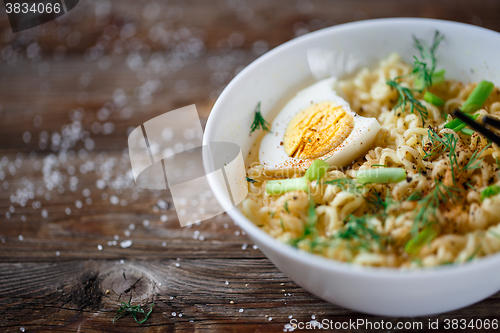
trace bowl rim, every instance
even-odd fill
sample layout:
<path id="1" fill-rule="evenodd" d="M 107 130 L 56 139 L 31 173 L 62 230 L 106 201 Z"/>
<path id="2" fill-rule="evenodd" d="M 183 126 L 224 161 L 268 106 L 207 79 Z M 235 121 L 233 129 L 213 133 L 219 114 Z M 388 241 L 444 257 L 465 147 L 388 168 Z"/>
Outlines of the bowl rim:
<path id="1" fill-rule="evenodd" d="M 396 279 L 432 278 L 443 277 L 460 273 L 472 273 L 473 271 L 485 269 L 491 265 L 500 265 L 500 252 L 466 263 L 414 269 L 406 269 L 387 267 L 377 267 L 357 265 L 324 257 L 301 250 L 274 238 L 253 224 L 240 210 L 224 199 L 223 192 L 218 188 L 216 183 L 208 177 L 209 184 L 216 198 L 231 218 L 252 238 L 257 239 L 270 249 L 281 255 L 312 266 L 319 269 L 325 269 L 353 276 Z M 208 117 L 203 138 L 203 144 L 207 145 L 215 133 L 216 119 L 220 110 L 222 110 L 226 96 L 231 94 L 240 81 L 244 81 L 253 69 L 277 54 L 286 50 L 296 44 L 313 37 L 317 37 L 335 31 L 339 31 L 362 27 L 367 28 L 374 25 L 387 24 L 391 25 L 406 24 L 430 24 L 461 27 L 474 30 L 482 34 L 489 34 L 499 39 L 500 33 L 495 31 L 465 23 L 445 20 L 424 18 L 396 17 L 398 18 L 386 18 L 372 19 L 346 23 L 314 31 L 288 41 L 263 54 L 248 65 L 235 76 L 224 89 L 216 101 Z"/>

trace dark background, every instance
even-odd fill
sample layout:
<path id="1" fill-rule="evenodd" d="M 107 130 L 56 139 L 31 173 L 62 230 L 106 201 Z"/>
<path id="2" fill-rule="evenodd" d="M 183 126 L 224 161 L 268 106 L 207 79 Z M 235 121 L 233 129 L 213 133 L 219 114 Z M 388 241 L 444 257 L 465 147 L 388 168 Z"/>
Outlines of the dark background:
<path id="1" fill-rule="evenodd" d="M 127 133 L 136 126 L 162 113 L 194 103 L 205 122 L 213 104 L 224 87 L 238 71 L 266 51 L 307 32 L 351 21 L 388 17 L 424 17 L 458 21 L 500 31 L 500 1 L 496 0 L 419 0 L 267 1 L 263 0 L 179 1 L 83 0 L 68 14 L 41 26 L 13 34 L 4 7 L 0 4 L 0 331 L 117 331 L 189 331 L 205 329 L 216 331 L 281 332 L 292 317 L 304 321 L 328 319 L 338 321 L 361 318 L 398 322 L 399 318 L 378 318 L 357 313 L 325 302 L 303 290 L 278 271 L 225 214 L 190 228 L 180 228 L 168 191 L 140 191 L 132 181 L 127 146 Z M 429 318 L 440 319 L 500 318 L 500 294 L 495 295 L 470 307 L 438 316 L 411 319 L 426 324 Z M 149 305 L 155 299 L 153 312 L 149 320 L 140 326 L 129 316 L 113 325 L 112 320 L 120 302 L 131 299 L 133 304 Z"/>

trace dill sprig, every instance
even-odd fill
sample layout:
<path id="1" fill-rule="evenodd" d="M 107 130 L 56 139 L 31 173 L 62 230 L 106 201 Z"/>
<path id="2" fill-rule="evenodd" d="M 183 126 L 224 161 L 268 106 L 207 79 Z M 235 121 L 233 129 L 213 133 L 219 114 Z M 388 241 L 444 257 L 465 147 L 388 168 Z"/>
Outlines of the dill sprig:
<path id="1" fill-rule="evenodd" d="M 441 204 L 455 197 L 452 191 L 457 191 L 456 189 L 444 185 L 441 181 L 436 179 L 434 183 L 434 188 L 428 194 L 417 201 L 417 206 L 419 207 L 416 213 L 411 230 L 412 237 L 416 237 L 420 230 L 428 226 L 435 221 L 438 209 Z"/>
<path id="2" fill-rule="evenodd" d="M 413 71 L 424 83 L 424 84 L 421 90 L 422 91 L 431 87 L 433 83 L 432 81 L 436 66 L 436 52 L 439 45 L 444 38 L 444 34 L 443 36 L 437 29 L 434 34 L 431 46 L 429 48 L 425 48 L 422 42 L 417 38 L 413 35 L 414 46 L 416 47 L 420 54 L 421 59 L 415 58 L 414 70 Z M 430 63 L 429 65 L 428 60 Z"/>
<path id="3" fill-rule="evenodd" d="M 383 240 L 386 238 L 382 236 L 367 222 L 372 218 L 375 218 L 376 216 L 367 214 L 360 217 L 357 217 L 353 215 L 349 215 L 346 219 L 346 225 L 331 237 L 334 239 L 341 239 L 352 242 L 356 242 L 360 248 L 369 249 L 374 243 L 378 245 L 382 250 L 383 246 Z"/>
<path id="4" fill-rule="evenodd" d="M 442 136 L 437 133 L 433 130 L 429 128 L 428 133 L 428 137 L 432 144 L 433 148 L 424 155 L 424 159 L 436 154 L 439 149 L 443 148 L 443 153 L 447 151 L 449 152 L 450 167 L 454 185 L 457 187 L 456 180 L 460 175 L 463 172 L 467 170 L 474 170 L 479 168 L 483 158 L 479 158 L 486 149 L 490 148 L 491 142 L 480 151 L 477 150 L 473 153 L 468 162 L 464 167 L 461 167 L 459 161 L 456 147 L 460 138 L 450 133 L 443 133 Z"/>
<path id="5" fill-rule="evenodd" d="M 324 184 L 334 185 L 335 186 L 339 186 L 343 192 L 347 190 L 347 191 L 351 192 L 351 193 L 355 191 L 357 183 L 356 180 L 350 178 L 344 177 L 345 178 L 340 178 L 328 181 L 325 181 Z"/>
<path id="6" fill-rule="evenodd" d="M 246 179 L 246 181 L 252 183 L 256 183 L 257 181 L 257 180 L 250 178 L 247 176 Z"/>
<path id="7" fill-rule="evenodd" d="M 269 126 L 269 124 L 264 118 L 262 115 L 261 110 L 261 102 L 258 102 L 258 103 L 255 109 L 254 121 L 252 122 L 250 133 L 252 133 L 256 130 L 261 128 L 266 131 L 270 132 L 270 129 L 266 126 Z"/>
<path id="8" fill-rule="evenodd" d="M 152 304 L 151 303 L 150 309 L 148 313 L 145 313 L 144 309 L 139 305 L 134 305 L 133 307 L 130 303 L 131 299 L 130 298 L 128 304 L 124 302 L 121 302 L 120 308 L 116 311 L 116 315 L 113 320 L 114 325 L 115 321 L 128 314 L 132 315 L 132 316 L 136 322 L 136 323 L 141 324 L 145 322 L 149 317 L 152 312 L 154 303 L 154 300 Z M 145 316 L 142 320 L 138 320 L 137 315 L 138 313 L 146 315 Z"/>
<path id="9" fill-rule="evenodd" d="M 435 73 L 436 63 L 436 53 L 438 46 L 445 37 L 436 29 L 431 46 L 428 48 L 424 47 L 423 43 L 417 38 L 413 36 L 414 43 L 420 55 L 420 59 L 414 56 L 414 62 L 412 71 L 407 75 L 397 77 L 393 79 L 389 79 L 385 82 L 398 92 L 398 101 L 393 110 L 397 109 L 400 107 L 404 110 L 407 104 L 410 103 L 410 112 L 413 113 L 416 111 L 419 113 L 423 123 L 427 120 L 428 112 L 425 106 L 415 98 L 413 93 L 416 92 L 423 93 L 425 89 L 429 89 L 433 83 L 433 77 Z M 401 85 L 401 81 L 404 77 L 414 76 L 416 80 L 422 82 L 419 88 L 411 88 Z"/>
<path id="10" fill-rule="evenodd" d="M 388 79 L 386 82 L 389 86 L 393 87 L 398 93 L 398 100 L 394 110 L 400 107 L 404 110 L 409 102 L 410 106 L 410 113 L 414 113 L 415 110 L 419 112 L 421 119 L 424 124 L 428 117 L 428 112 L 425 106 L 419 101 L 414 97 L 413 93 L 414 89 L 402 86 L 399 81 L 404 77 L 397 77 L 393 80 Z"/>

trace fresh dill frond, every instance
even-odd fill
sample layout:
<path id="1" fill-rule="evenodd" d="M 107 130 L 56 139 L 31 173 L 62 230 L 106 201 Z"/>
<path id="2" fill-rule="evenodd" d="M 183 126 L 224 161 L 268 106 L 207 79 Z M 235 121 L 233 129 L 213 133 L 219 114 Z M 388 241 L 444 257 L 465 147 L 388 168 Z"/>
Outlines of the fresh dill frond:
<path id="1" fill-rule="evenodd" d="M 449 133 L 445 133 L 441 136 L 432 129 L 428 129 L 428 137 L 431 142 L 433 147 L 430 152 L 426 152 L 424 159 L 433 155 L 436 154 L 436 150 L 443 149 L 443 153 L 447 151 L 449 152 L 450 167 L 453 180 L 456 187 L 456 179 L 461 171 L 460 165 L 458 161 L 458 156 L 456 152 L 456 147 L 458 143 L 459 138 L 454 135 Z"/>
<path id="2" fill-rule="evenodd" d="M 436 56 L 436 52 L 439 45 L 444 38 L 444 34 L 443 36 L 437 29 L 434 34 L 431 46 L 429 48 L 425 48 L 423 44 L 419 39 L 412 35 L 414 41 L 414 45 L 420 53 L 421 60 L 415 57 L 416 61 L 414 65 L 414 69 L 415 73 L 419 73 L 423 79 L 425 85 L 423 89 L 428 88 L 432 85 L 432 77 L 435 71 L 437 61 Z M 430 64 L 427 62 L 429 60 Z"/>
<path id="3" fill-rule="evenodd" d="M 290 214 L 290 212 L 288 206 L 288 201 L 286 201 L 284 205 L 284 208 L 287 213 Z"/>
<path id="4" fill-rule="evenodd" d="M 145 313 L 144 309 L 139 305 L 134 305 L 133 307 L 130 303 L 131 299 L 130 298 L 128 304 L 124 302 L 122 302 L 118 310 L 116 311 L 116 315 L 113 320 L 114 325 L 115 321 L 128 314 L 132 315 L 132 316 L 136 322 L 136 323 L 141 324 L 145 322 L 149 317 L 152 312 L 154 303 L 154 300 L 152 304 L 151 303 L 150 309 L 148 313 Z M 145 315 L 145 317 L 141 320 L 138 319 L 137 316 L 139 313 Z"/>
<path id="5" fill-rule="evenodd" d="M 331 237 L 334 239 L 342 239 L 351 242 L 357 243 L 358 247 L 365 249 L 369 249 L 374 243 L 381 249 L 383 248 L 383 242 L 385 238 L 378 233 L 368 222 L 370 218 L 376 218 L 372 215 L 364 215 L 360 217 L 357 217 L 353 215 L 349 215 L 346 219 L 346 225 Z"/>
<path id="6" fill-rule="evenodd" d="M 283 219 L 281 217 L 280 220 L 280 225 L 283 231 L 285 230 L 284 225 Z"/>
<path id="7" fill-rule="evenodd" d="M 478 158 L 483 152 L 491 146 L 491 143 L 487 143 L 489 144 L 486 146 L 480 151 L 478 153 L 477 149 L 473 154 L 464 168 L 464 170 L 474 170 L 479 168 L 481 163 L 483 160 L 483 158 Z"/>
<path id="8" fill-rule="evenodd" d="M 257 180 L 247 177 L 246 176 L 246 181 L 252 183 L 256 183 L 257 181 Z"/>
<path id="9" fill-rule="evenodd" d="M 254 121 L 252 122 L 250 133 L 253 133 L 255 130 L 260 129 L 270 132 L 270 129 L 266 126 L 269 126 L 269 124 L 264 118 L 262 115 L 261 110 L 261 102 L 258 102 L 258 103 L 255 109 Z"/>
<path id="10" fill-rule="evenodd" d="M 386 82 L 389 86 L 393 87 L 398 93 L 398 100 L 396 105 L 393 109 L 397 109 L 401 106 L 403 112 L 409 102 L 410 106 L 410 113 L 414 113 L 415 109 L 419 113 L 423 123 L 427 120 L 428 116 L 428 112 L 425 106 L 421 102 L 416 99 L 413 94 L 413 90 L 407 87 L 402 86 L 399 81 L 403 77 L 397 77 L 392 80 L 388 79 Z"/>
<path id="11" fill-rule="evenodd" d="M 446 186 L 440 181 L 436 179 L 434 183 L 434 188 L 425 196 L 418 200 L 417 204 L 419 208 L 416 213 L 411 230 L 412 237 L 416 237 L 420 230 L 428 226 L 435 221 L 437 211 L 440 205 L 445 202 L 451 199 L 453 200 L 454 196 L 453 192 L 457 189 Z"/>
<path id="12" fill-rule="evenodd" d="M 409 201 L 417 201 L 421 199 L 422 199 L 422 193 L 420 191 L 416 191 L 412 193 L 406 200 Z"/>
<path id="13" fill-rule="evenodd" d="M 420 59 L 414 56 L 414 61 L 413 68 L 410 74 L 386 80 L 386 83 L 398 92 L 398 101 L 393 110 L 397 109 L 400 107 L 404 110 L 407 104 L 410 103 L 410 112 L 414 113 L 415 110 L 419 113 L 423 123 L 427 120 L 428 112 L 424 105 L 414 97 L 413 92 L 423 93 L 424 90 L 430 88 L 433 83 L 433 75 L 435 74 L 436 62 L 436 55 L 437 47 L 444 38 L 444 36 L 436 29 L 431 46 L 428 48 L 424 47 L 423 43 L 417 38 L 413 36 L 414 43 L 420 55 Z M 420 86 L 413 89 L 401 85 L 401 79 L 411 76 L 415 77 L 417 81 L 421 82 Z"/>
<path id="14" fill-rule="evenodd" d="M 345 177 L 323 182 L 326 184 L 338 186 L 340 187 L 342 191 L 347 191 L 345 190 L 352 192 L 354 191 L 357 184 L 357 182 L 353 179 Z"/>

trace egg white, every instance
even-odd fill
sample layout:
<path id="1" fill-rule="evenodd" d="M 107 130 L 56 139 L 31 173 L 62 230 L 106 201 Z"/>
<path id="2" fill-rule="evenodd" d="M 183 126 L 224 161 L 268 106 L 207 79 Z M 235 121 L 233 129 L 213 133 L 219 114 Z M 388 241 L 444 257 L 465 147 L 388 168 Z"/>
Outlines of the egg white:
<path id="1" fill-rule="evenodd" d="M 273 121 L 271 125 L 271 131 L 264 136 L 261 142 L 259 150 L 259 159 L 266 171 L 275 172 L 275 171 L 293 169 L 306 170 L 314 160 L 312 159 L 298 159 L 289 157 L 285 151 L 283 144 L 283 138 L 289 123 L 297 113 L 313 104 L 326 101 L 330 101 L 341 106 L 345 111 L 353 116 L 354 120 L 354 128 L 350 134 L 344 142 L 334 149 L 319 158 L 327 162 L 330 166 L 341 167 L 349 164 L 354 160 L 358 158 L 371 148 L 376 137 L 380 129 L 380 125 L 375 118 L 367 118 L 359 116 L 351 110 L 349 104 L 342 98 L 338 95 L 334 89 L 337 79 L 334 77 L 322 80 L 300 91 L 286 104 Z"/>

